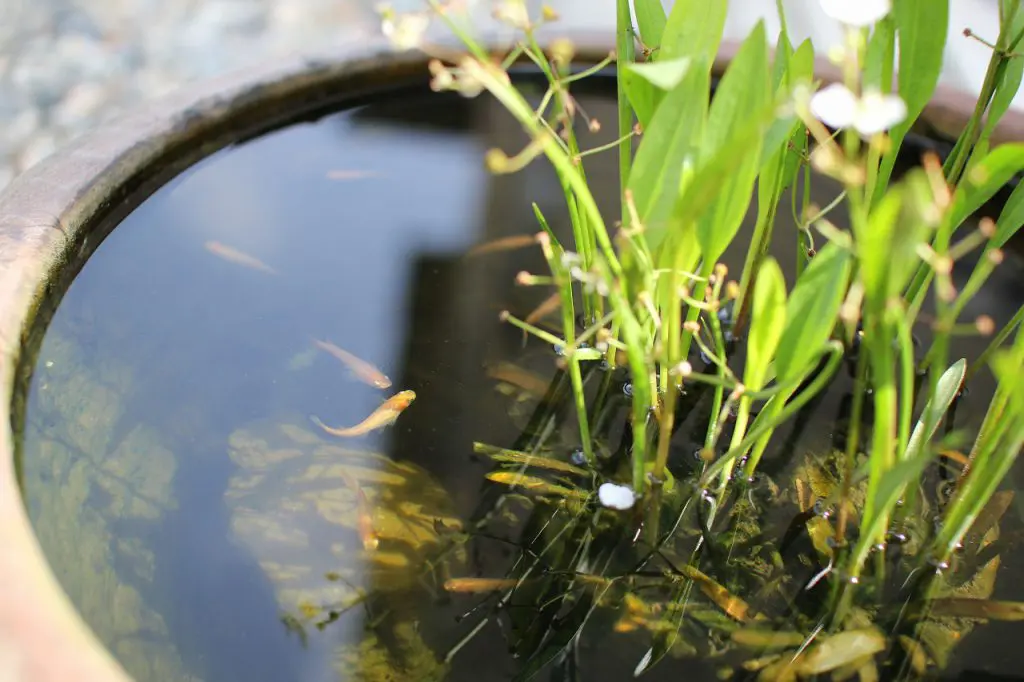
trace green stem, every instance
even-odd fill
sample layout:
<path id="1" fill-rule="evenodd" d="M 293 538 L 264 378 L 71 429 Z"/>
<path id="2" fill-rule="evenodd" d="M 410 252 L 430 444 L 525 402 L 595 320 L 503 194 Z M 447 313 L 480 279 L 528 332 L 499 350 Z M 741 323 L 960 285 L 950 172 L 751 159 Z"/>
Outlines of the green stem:
<path id="1" fill-rule="evenodd" d="M 744 439 L 737 446 L 733 447 L 709 467 L 702 478 L 700 487 L 706 486 L 714 477 L 720 475 L 728 463 L 740 456 L 756 442 L 759 438 L 790 418 L 800 410 L 831 381 L 842 359 L 843 347 L 838 341 L 830 341 L 825 352 L 830 356 L 827 364 L 807 387 L 791 402 L 786 405 L 783 409 L 763 420 L 764 410 L 758 417 Z"/>

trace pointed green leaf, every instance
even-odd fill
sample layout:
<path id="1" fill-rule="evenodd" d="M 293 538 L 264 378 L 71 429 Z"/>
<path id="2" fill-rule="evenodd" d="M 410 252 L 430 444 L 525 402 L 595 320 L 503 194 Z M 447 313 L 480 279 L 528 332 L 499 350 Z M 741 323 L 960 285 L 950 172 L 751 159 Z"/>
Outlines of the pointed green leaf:
<path id="1" fill-rule="evenodd" d="M 937 85 L 941 71 L 949 21 L 949 0 L 900 0 L 894 3 L 893 14 L 898 35 L 899 53 L 899 75 L 898 92 L 907 106 L 907 119 L 899 128 L 904 131 L 908 130 L 912 122 L 916 120 L 932 96 Z"/>
<path id="2" fill-rule="evenodd" d="M 898 83 L 898 93 L 907 106 L 907 117 L 890 131 L 891 147 L 883 158 L 871 204 L 878 203 L 889 182 L 902 141 L 934 93 L 941 71 L 949 18 L 949 0 L 901 0 L 895 3 L 892 15 L 895 22 L 899 49 L 898 72 L 901 76 Z"/>
<path id="3" fill-rule="evenodd" d="M 653 85 L 665 91 L 673 90 L 685 76 L 693 63 L 693 59 L 685 56 L 669 60 L 663 59 L 657 62 L 645 63 L 634 63 L 629 65 L 629 69 Z"/>
<path id="4" fill-rule="evenodd" d="M 683 80 L 693 61 L 686 56 L 677 59 L 646 63 L 634 63 L 627 66 L 623 71 L 622 77 L 627 96 L 642 127 L 646 131 L 656 110 L 664 96 L 665 92 L 673 89 Z"/>
<path id="5" fill-rule="evenodd" d="M 733 177 L 750 149 L 761 144 L 765 128 L 775 118 L 775 106 L 769 105 L 753 113 L 735 131 L 727 146 L 715 157 L 702 164 L 692 174 L 692 179 L 678 197 L 667 222 L 649 222 L 645 227 L 649 247 L 652 251 L 658 249 L 670 233 L 674 234 L 689 227 L 703 215 L 718 198 L 722 186 Z"/>
<path id="6" fill-rule="evenodd" d="M 707 113 L 707 95 L 710 85 L 707 69 L 697 67 L 688 70 L 683 79 L 665 96 L 662 104 L 655 113 L 640 143 L 629 178 L 628 187 L 631 191 L 640 218 L 645 227 L 664 222 L 678 197 L 683 160 L 696 154 L 701 138 Z"/>
<path id="7" fill-rule="evenodd" d="M 963 181 L 959 184 L 954 195 L 953 203 L 941 228 L 937 239 L 939 246 L 946 247 L 956 229 L 1020 171 L 1024 169 L 1024 143 L 1012 143 L 999 146 L 971 167 Z"/>
<path id="8" fill-rule="evenodd" d="M 729 147 L 738 128 L 750 119 L 751 113 L 759 111 L 771 104 L 770 81 L 766 40 L 763 22 L 759 23 L 740 47 L 735 58 L 721 80 L 711 105 L 701 147 L 701 159 L 703 164 L 722 153 L 732 153 Z M 760 167 L 760 144 L 742 154 L 735 171 L 718 190 L 714 204 L 702 217 L 698 225 L 698 238 L 706 258 L 713 261 L 718 259 L 736 234 L 749 206 L 757 173 Z"/>
<path id="9" fill-rule="evenodd" d="M 916 457 L 920 454 L 926 443 L 930 441 L 947 411 L 958 393 L 966 373 L 966 359 L 960 359 L 946 370 L 939 379 L 935 393 L 927 402 L 909 440 L 906 451 L 903 456 L 904 459 Z"/>
<path id="10" fill-rule="evenodd" d="M 1020 182 L 1011 193 L 1001 212 L 997 221 L 997 231 L 992 243 L 995 248 L 1002 248 L 1006 243 L 1024 224 L 1024 182 Z"/>
<path id="11" fill-rule="evenodd" d="M 875 24 L 867 46 L 864 71 L 864 79 L 865 87 L 872 87 L 886 93 L 891 92 L 892 86 L 892 78 L 895 55 L 895 35 L 896 27 L 894 18 L 892 14 Z"/>
<path id="12" fill-rule="evenodd" d="M 835 326 L 849 279 L 852 259 L 848 252 L 829 242 L 814 257 L 796 282 L 787 304 L 785 328 L 779 342 L 775 362 L 776 375 L 782 383 L 796 378 L 809 369 L 810 363 L 819 357 Z"/>
<path id="13" fill-rule="evenodd" d="M 634 9 L 640 38 L 646 48 L 653 50 L 659 48 L 662 42 L 667 19 L 661 0 L 634 0 Z"/>
<path id="14" fill-rule="evenodd" d="M 786 291 L 785 278 L 776 260 L 769 256 L 762 263 L 758 273 L 752 303 L 752 313 L 744 379 L 746 386 L 753 391 L 761 390 L 766 382 L 768 367 L 774 356 L 783 332 L 786 315 Z"/>
<path id="15" fill-rule="evenodd" d="M 664 30 L 658 59 L 671 59 L 681 56 L 690 56 L 701 60 L 710 67 L 717 53 L 724 29 L 728 5 L 727 0 L 677 0 L 669 13 Z"/>
<path id="16" fill-rule="evenodd" d="M 856 233 L 856 248 L 861 264 L 861 275 L 868 303 L 879 309 L 889 297 L 903 290 L 919 265 L 918 247 L 928 240 L 929 226 L 925 217 L 934 210 L 929 183 L 923 171 L 915 169 L 903 180 L 884 195 L 881 201 L 872 211 L 864 227 Z"/>

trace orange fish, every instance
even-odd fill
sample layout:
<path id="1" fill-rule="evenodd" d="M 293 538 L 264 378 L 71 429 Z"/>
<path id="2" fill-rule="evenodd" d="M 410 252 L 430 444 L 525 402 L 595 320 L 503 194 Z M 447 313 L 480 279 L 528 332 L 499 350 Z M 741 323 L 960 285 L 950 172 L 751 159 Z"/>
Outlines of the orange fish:
<path id="1" fill-rule="evenodd" d="M 400 415 L 416 398 L 415 392 L 411 390 L 404 390 L 389 398 L 375 410 L 372 414 L 359 424 L 346 428 L 335 428 L 327 426 L 316 416 L 311 417 L 312 421 L 326 432 L 336 436 L 359 436 L 390 425 L 394 423 Z"/>
<path id="2" fill-rule="evenodd" d="M 275 270 L 258 259 L 219 242 L 215 241 L 207 241 L 204 245 L 206 250 L 223 259 L 228 261 L 270 274 L 278 274 Z"/>
<path id="3" fill-rule="evenodd" d="M 372 386 L 383 389 L 389 388 L 392 384 L 391 380 L 373 365 L 359 358 L 330 342 L 315 339 L 314 344 L 319 348 L 330 354 L 345 364 L 358 379 Z"/>
<path id="4" fill-rule="evenodd" d="M 362 488 L 355 479 L 351 477 L 348 473 L 343 471 L 342 476 L 347 484 L 357 495 L 359 499 L 359 508 L 357 518 L 357 524 L 361 542 L 366 551 L 376 550 L 379 545 L 379 539 L 374 528 L 371 512 L 372 508 Z"/>
<path id="5" fill-rule="evenodd" d="M 477 256 L 489 253 L 516 249 L 538 244 L 535 235 L 515 235 L 510 237 L 501 238 L 475 246 L 467 252 L 467 256 Z"/>

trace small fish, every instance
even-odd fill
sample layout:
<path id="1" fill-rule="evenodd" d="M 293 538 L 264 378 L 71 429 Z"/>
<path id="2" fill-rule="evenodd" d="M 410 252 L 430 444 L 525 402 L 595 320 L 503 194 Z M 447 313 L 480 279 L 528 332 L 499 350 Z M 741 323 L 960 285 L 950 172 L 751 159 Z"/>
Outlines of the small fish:
<path id="1" fill-rule="evenodd" d="M 207 241 L 204 245 L 206 250 L 223 259 L 228 261 L 270 274 L 278 274 L 275 270 L 258 259 L 219 242 L 215 241 Z"/>
<path id="2" fill-rule="evenodd" d="M 476 246 L 470 249 L 467 253 L 467 257 L 477 256 L 490 253 L 518 249 L 537 244 L 537 240 L 535 235 L 516 235 L 490 241 Z"/>
<path id="3" fill-rule="evenodd" d="M 547 394 L 550 382 L 509 362 L 501 362 L 487 370 L 487 376 L 511 384 L 536 397 L 540 398 Z"/>
<path id="4" fill-rule="evenodd" d="M 342 475 L 347 485 L 355 492 L 359 499 L 359 507 L 357 517 L 357 526 L 361 542 L 366 551 L 376 550 L 379 546 L 379 538 L 375 531 L 371 514 L 372 508 L 362 488 L 355 479 L 343 470 Z"/>
<path id="5" fill-rule="evenodd" d="M 390 425 L 395 422 L 400 415 L 416 398 L 415 392 L 411 390 L 404 390 L 389 398 L 383 403 L 368 417 L 360 423 L 354 426 L 346 428 L 333 428 L 326 425 L 316 416 L 312 416 L 310 420 L 326 432 L 336 436 L 359 436 Z"/>
<path id="6" fill-rule="evenodd" d="M 533 324 L 537 322 L 560 309 L 561 305 L 561 293 L 555 292 L 542 302 L 532 311 L 527 315 L 524 321 L 529 324 Z"/>
<path id="7" fill-rule="evenodd" d="M 333 356 L 345 364 L 358 379 L 372 386 L 383 389 L 389 388 L 392 384 L 391 380 L 373 365 L 359 358 L 330 342 L 321 340 L 314 340 L 314 345 Z"/>
<path id="8" fill-rule="evenodd" d="M 374 171 L 362 170 L 337 170 L 329 170 L 326 177 L 331 180 L 336 180 L 340 181 L 361 179 L 373 177 L 379 177 L 380 174 Z"/>

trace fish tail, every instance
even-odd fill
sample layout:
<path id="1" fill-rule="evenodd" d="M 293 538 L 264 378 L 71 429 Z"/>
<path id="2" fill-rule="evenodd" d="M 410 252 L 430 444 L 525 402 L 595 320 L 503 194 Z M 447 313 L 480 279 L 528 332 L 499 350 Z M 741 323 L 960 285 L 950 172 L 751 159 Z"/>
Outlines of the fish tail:
<path id="1" fill-rule="evenodd" d="M 310 415 L 310 421 L 327 433 L 338 436 L 349 436 L 348 429 L 331 427 L 325 424 L 315 415 Z"/>

